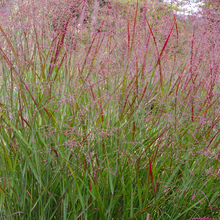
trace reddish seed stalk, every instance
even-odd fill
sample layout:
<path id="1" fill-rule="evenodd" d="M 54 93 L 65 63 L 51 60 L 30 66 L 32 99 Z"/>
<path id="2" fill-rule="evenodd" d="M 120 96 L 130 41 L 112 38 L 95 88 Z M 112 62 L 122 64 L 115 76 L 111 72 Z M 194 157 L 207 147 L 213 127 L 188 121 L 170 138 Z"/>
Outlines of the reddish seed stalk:
<path id="1" fill-rule="evenodd" d="M 29 197 L 31 198 L 33 204 L 34 201 L 31 195 L 27 189 L 26 190 L 26 191 Z"/>
<path id="2" fill-rule="evenodd" d="M 49 79 L 51 75 L 54 68 L 54 66 L 56 63 L 61 50 L 64 44 L 64 40 L 67 32 L 67 28 L 71 18 L 69 15 L 69 17 L 63 28 L 61 33 L 60 34 L 61 37 L 58 40 L 57 47 L 55 53 L 55 54 L 56 55 L 52 56 L 49 68 L 48 76 L 48 80 Z"/>
<path id="3" fill-rule="evenodd" d="M 134 141 L 135 131 L 135 121 L 133 121 L 132 124 L 132 141 Z"/>
<path id="4" fill-rule="evenodd" d="M 133 28 L 132 38 L 130 50 L 131 52 L 133 49 L 133 47 L 135 35 L 135 30 L 137 21 L 137 17 L 138 5 L 138 0 L 137 0 L 136 7 L 136 9 L 134 21 Z"/>
<path id="5" fill-rule="evenodd" d="M 56 74 L 54 78 L 54 82 L 55 81 L 58 75 L 60 69 L 64 61 L 67 56 L 67 55 L 66 51 L 65 54 L 64 54 L 62 59 L 59 65 L 58 66 L 57 71 L 56 69 Z"/>
<path id="6" fill-rule="evenodd" d="M 127 50 L 129 54 L 130 50 L 130 36 L 129 25 L 129 21 L 127 21 L 127 30 L 128 44 L 128 50 Z"/>
<path id="7" fill-rule="evenodd" d="M 87 159 L 85 154 L 84 156 L 84 171 L 88 170 L 87 169 Z"/>
<path id="8" fill-rule="evenodd" d="M 81 71 L 80 74 L 81 76 L 86 65 L 88 57 L 91 51 L 93 45 L 98 33 L 99 33 L 104 23 L 103 21 L 102 23 L 97 31 L 96 31 L 91 43 L 88 51 L 85 58 Z M 90 71 L 87 76 L 85 78 L 84 82 L 86 82 L 90 74 Z"/>
<path id="9" fill-rule="evenodd" d="M 41 53 L 41 50 L 39 44 L 38 37 L 35 25 L 34 24 L 34 29 L 36 44 L 39 56 L 41 68 L 41 75 L 43 78 L 44 80 L 45 78 L 44 70 L 45 68 L 45 63 L 43 63 L 43 57 Z"/>
<path id="10" fill-rule="evenodd" d="M 156 200 L 156 188 L 155 187 L 153 174 L 151 161 L 149 156 L 149 168 L 151 180 L 152 184 L 155 197 Z"/>

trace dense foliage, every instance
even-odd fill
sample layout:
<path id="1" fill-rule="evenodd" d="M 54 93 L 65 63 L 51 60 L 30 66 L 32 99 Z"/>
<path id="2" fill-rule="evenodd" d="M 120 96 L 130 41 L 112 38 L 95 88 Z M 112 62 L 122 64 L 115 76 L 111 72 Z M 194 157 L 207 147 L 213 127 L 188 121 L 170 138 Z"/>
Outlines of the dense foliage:
<path id="1" fill-rule="evenodd" d="M 36 1 L 25 0 L 0 8 L 0 161 L 0 218 L 16 220 L 57 219 L 124 219 L 157 220 L 220 219 L 220 106 L 220 80 L 219 75 L 220 53 L 218 7 L 214 18 L 210 5 L 204 5 L 200 15 L 182 16 L 175 15 L 179 8 L 162 3 L 146 1 L 124 1 L 46 0 Z"/>

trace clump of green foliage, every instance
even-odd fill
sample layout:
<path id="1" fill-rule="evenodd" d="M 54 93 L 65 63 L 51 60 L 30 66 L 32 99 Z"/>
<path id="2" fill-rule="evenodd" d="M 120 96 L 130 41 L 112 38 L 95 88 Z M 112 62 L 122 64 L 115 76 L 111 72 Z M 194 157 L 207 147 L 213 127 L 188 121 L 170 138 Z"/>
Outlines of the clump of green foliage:
<path id="1" fill-rule="evenodd" d="M 220 160 L 219 67 L 219 45 L 214 41 L 216 32 L 212 32 L 213 36 L 206 30 L 210 27 L 202 18 L 184 22 L 177 19 L 175 15 L 164 6 L 157 10 L 149 2 L 132 5 L 117 1 L 106 4 L 97 10 L 95 28 L 91 29 L 92 15 L 87 13 L 93 13 L 92 6 L 85 1 L 63 1 L 58 9 L 56 0 L 18 3 L 16 11 L 10 14 L 10 19 L 4 13 L 0 22 L 0 157 L 0 218 L 15 220 L 45 219 L 49 220 L 62 219 L 138 219 L 157 220 L 216 219 L 220 218 L 219 167 Z M 63 23 L 55 31 L 51 26 L 54 18 L 58 14 Z M 78 11 L 78 17 L 66 13 L 73 5 Z"/>

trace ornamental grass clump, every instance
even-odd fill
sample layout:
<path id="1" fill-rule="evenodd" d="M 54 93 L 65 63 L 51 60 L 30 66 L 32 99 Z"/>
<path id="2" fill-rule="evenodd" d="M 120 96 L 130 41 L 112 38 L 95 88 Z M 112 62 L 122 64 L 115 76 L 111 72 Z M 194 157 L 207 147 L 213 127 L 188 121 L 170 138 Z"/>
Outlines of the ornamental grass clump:
<path id="1" fill-rule="evenodd" d="M 0 29 L 0 162 L 0 219 L 7 219 L 173 219 L 220 219 L 219 178 L 220 147 L 219 71 L 220 55 L 217 29 L 219 24 L 211 18 L 210 8 L 205 5 L 200 16 L 193 15 L 179 19 L 175 8 L 165 4 L 142 1 L 88 1 L 73 0 L 57 1 L 53 0 L 13 2 L 8 10 L 1 10 Z"/>

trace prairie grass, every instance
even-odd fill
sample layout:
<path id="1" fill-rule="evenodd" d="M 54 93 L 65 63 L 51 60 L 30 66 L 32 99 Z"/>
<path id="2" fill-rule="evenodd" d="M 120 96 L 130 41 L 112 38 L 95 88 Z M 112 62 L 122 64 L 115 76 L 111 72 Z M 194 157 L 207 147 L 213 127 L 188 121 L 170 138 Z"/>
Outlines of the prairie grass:
<path id="1" fill-rule="evenodd" d="M 93 8 L 84 2 L 73 1 L 78 15 L 73 17 L 69 11 L 71 1 L 63 1 L 63 5 L 53 0 L 43 1 L 23 1 L 9 14 L 2 14 L 0 25 L 0 65 L 1 69 L 0 82 L 0 218 L 13 220 L 22 219 L 40 219 L 44 220 L 67 219 L 140 219 L 155 220 L 220 219 L 220 169 L 220 128 L 219 47 L 216 29 L 210 29 L 206 21 L 194 18 L 183 21 L 178 20 L 170 9 L 161 4 L 155 8 L 150 2 L 127 4 L 117 1 L 100 7 L 96 23 L 91 26 Z M 55 18 L 58 23 L 55 31 L 52 22 Z"/>

